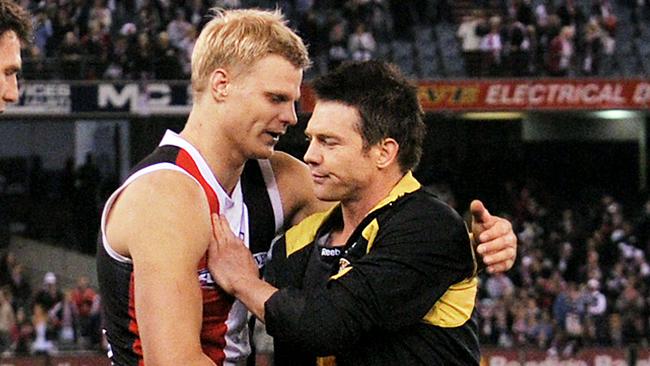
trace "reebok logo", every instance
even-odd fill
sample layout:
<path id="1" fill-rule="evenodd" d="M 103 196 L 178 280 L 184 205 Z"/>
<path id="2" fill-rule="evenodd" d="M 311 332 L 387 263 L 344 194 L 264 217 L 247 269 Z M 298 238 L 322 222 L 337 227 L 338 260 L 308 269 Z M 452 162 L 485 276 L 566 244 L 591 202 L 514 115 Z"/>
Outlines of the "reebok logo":
<path id="1" fill-rule="evenodd" d="M 341 251 L 339 249 L 335 248 L 322 248 L 321 251 L 321 256 L 326 257 L 337 257 L 341 255 Z"/>

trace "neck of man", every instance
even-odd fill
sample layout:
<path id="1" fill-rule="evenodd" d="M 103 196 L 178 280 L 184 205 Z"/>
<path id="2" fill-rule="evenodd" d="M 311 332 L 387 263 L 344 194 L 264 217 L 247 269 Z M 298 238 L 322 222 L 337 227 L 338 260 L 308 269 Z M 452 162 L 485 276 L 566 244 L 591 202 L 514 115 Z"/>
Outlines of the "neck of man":
<path id="1" fill-rule="evenodd" d="M 344 245 L 362 221 L 377 204 L 387 197 L 393 188 L 397 185 L 405 174 L 398 169 L 390 169 L 390 171 L 380 171 L 381 174 L 371 180 L 371 184 L 361 190 L 353 198 L 342 200 L 341 204 L 343 223 L 343 227 L 338 231 L 332 233 L 332 242 L 336 245 Z"/>
<path id="2" fill-rule="evenodd" d="M 208 113 L 195 105 L 183 130 L 180 135 L 194 146 L 201 154 L 207 163 L 219 183 L 229 195 L 232 193 L 242 173 L 247 158 L 240 154 L 238 149 L 234 142 L 228 140 L 225 134 L 220 131 L 220 125 L 218 122 L 220 116 L 215 118 L 214 113 Z M 212 118 L 209 114 L 213 114 Z"/>

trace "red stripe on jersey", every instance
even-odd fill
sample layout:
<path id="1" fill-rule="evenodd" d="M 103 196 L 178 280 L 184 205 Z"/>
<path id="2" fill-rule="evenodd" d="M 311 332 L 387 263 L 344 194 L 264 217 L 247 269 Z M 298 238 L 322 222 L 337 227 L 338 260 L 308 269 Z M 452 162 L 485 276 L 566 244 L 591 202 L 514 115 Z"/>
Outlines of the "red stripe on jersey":
<path id="1" fill-rule="evenodd" d="M 234 298 L 226 293 L 216 285 L 213 284 L 209 286 L 201 286 L 203 301 L 203 310 L 201 334 L 200 336 L 203 352 L 218 365 L 223 365 L 225 358 L 224 350 L 226 343 L 225 337 L 227 332 L 226 322 L 231 308 L 234 301 Z M 189 154 L 181 148 L 176 159 L 176 164 L 192 175 L 201 185 L 207 197 L 211 213 L 219 213 L 219 203 L 217 194 L 201 174 L 195 162 Z M 199 272 L 207 272 L 207 252 L 200 261 L 198 267 Z"/>
<path id="2" fill-rule="evenodd" d="M 132 271 L 130 278 L 129 287 L 129 295 L 128 314 L 130 319 L 128 328 L 131 333 L 136 337 L 132 345 L 132 350 L 134 354 L 138 356 L 138 366 L 144 366 L 142 347 L 141 339 L 139 335 L 139 331 L 138 326 L 136 319 L 135 306 L 135 292 L 134 275 Z"/>
<path id="3" fill-rule="evenodd" d="M 200 172 L 198 167 L 190 155 L 185 150 L 181 149 L 180 150 L 176 159 L 176 164 L 191 174 L 194 178 L 198 180 L 204 191 L 207 197 L 210 209 L 210 213 L 219 213 L 219 203 L 218 198 L 212 187 L 209 184 L 204 178 Z"/>

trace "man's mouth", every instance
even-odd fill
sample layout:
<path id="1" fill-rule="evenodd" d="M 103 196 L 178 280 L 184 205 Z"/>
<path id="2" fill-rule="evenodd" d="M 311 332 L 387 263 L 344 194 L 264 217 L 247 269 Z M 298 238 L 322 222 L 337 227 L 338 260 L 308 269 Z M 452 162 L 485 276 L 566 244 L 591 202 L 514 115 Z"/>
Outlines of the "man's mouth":
<path id="1" fill-rule="evenodd" d="M 285 132 L 280 132 L 266 131 L 266 135 L 267 133 L 273 140 L 276 144 L 278 142 L 280 138 L 284 133 Z"/>
<path id="2" fill-rule="evenodd" d="M 326 180 L 328 176 L 327 174 L 319 173 L 313 173 L 313 172 L 311 173 L 312 181 L 317 184 L 323 183 Z"/>

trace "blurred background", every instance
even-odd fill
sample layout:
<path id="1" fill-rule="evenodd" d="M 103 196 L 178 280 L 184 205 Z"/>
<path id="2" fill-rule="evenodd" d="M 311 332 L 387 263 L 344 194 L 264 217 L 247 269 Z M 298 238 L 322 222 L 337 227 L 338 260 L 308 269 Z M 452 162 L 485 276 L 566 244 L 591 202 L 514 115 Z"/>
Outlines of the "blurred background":
<path id="1" fill-rule="evenodd" d="M 527 362 L 575 361 L 590 365 L 629 365 L 650 363 L 650 290 L 650 202 L 648 194 L 648 103 L 650 99 L 650 5 L 644 0 L 299 0 L 288 1 L 202 0 L 47 0 L 19 2 L 33 13 L 35 45 L 23 51 L 24 66 L 19 101 L 0 116 L 0 347 L 3 365 L 108 365 L 101 333 L 100 298 L 96 292 L 94 258 L 101 206 L 133 166 L 156 146 L 166 129 L 180 130 L 190 109 L 189 62 L 193 44 L 212 6 L 280 8 L 308 44 L 313 65 L 306 75 L 298 110 L 301 123 L 282 139 L 279 148 L 301 158 L 306 147 L 302 131 L 314 104 L 308 81 L 345 61 L 377 59 L 393 62 L 417 84 L 428 126 L 425 153 L 415 175 L 462 214 L 473 197 L 483 200 L 491 212 L 510 219 L 519 238 L 519 253 L 514 268 L 504 275 L 482 274 L 477 310 L 485 365 L 518 365 Z"/>

